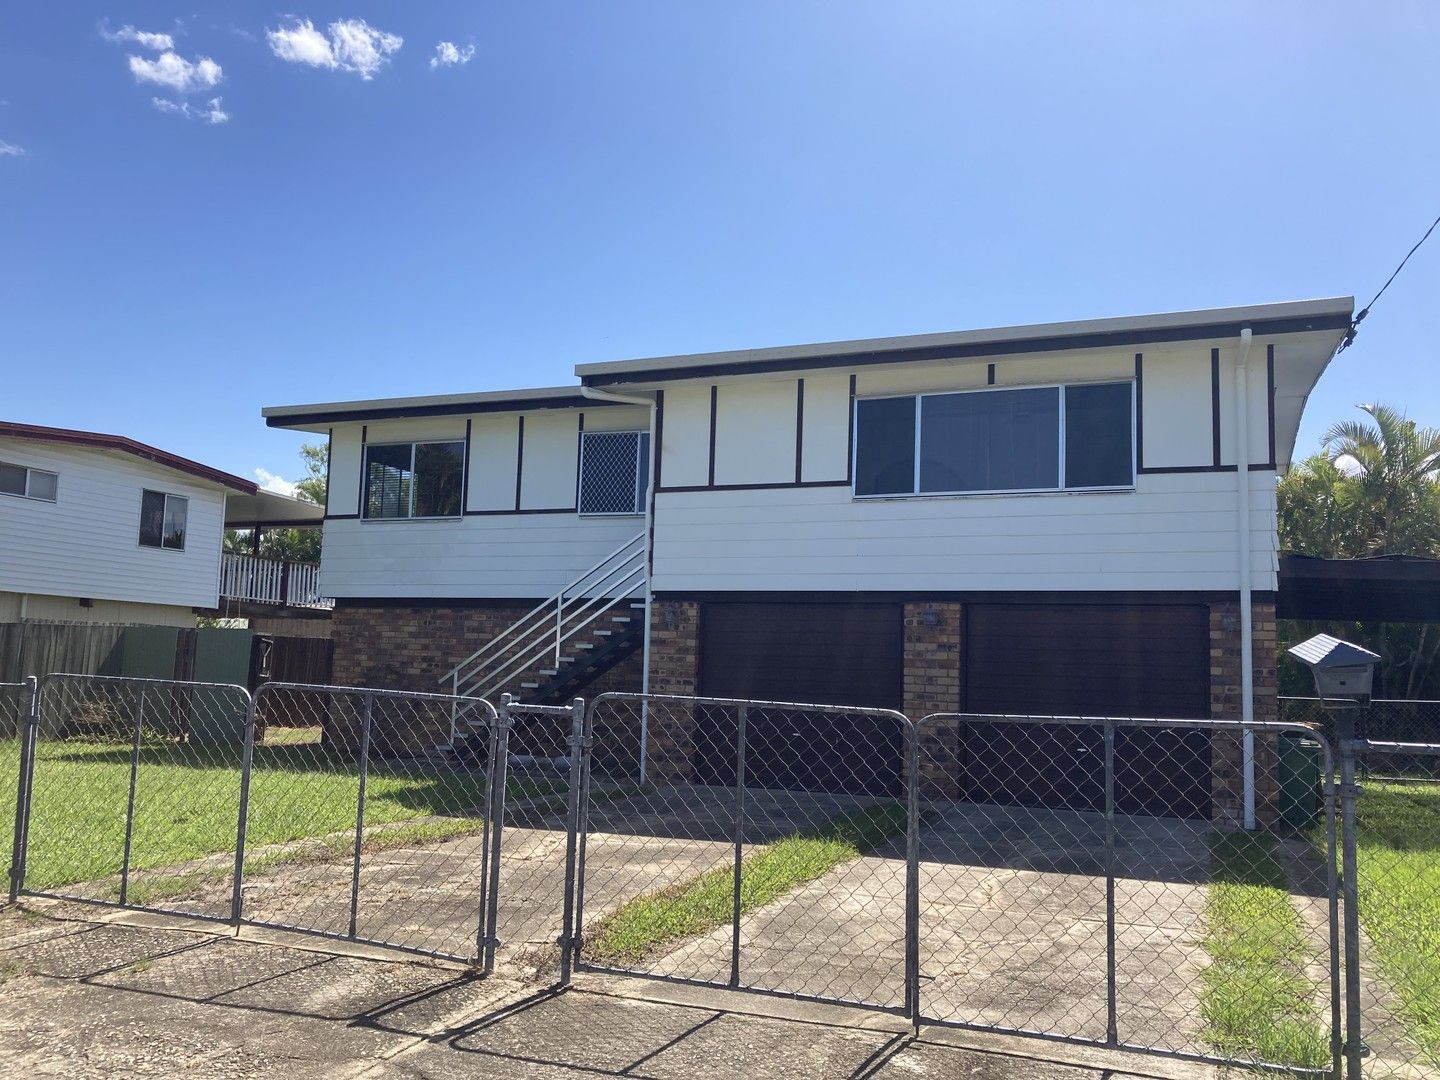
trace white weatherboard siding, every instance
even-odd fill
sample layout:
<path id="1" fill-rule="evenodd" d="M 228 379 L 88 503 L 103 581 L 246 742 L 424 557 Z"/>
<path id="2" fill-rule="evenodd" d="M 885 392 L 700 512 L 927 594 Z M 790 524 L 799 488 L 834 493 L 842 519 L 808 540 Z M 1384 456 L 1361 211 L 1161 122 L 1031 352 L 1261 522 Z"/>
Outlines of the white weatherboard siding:
<path id="1" fill-rule="evenodd" d="M 197 618 L 192 607 L 99 599 L 91 599 L 88 606 L 82 606 L 79 598 L 0 592 L 0 623 L 28 620 L 37 621 L 115 624 L 138 624 L 181 627 L 194 627 Z"/>
<path id="2" fill-rule="evenodd" d="M 0 439 L 0 460 L 58 473 L 58 500 L 54 503 L 0 495 L 0 591 L 17 593 L 191 607 L 213 608 L 217 604 L 225 491 L 130 455 L 45 443 Z M 138 544 L 141 499 L 144 488 L 189 498 L 186 545 L 182 551 L 143 547 Z"/>
<path id="3" fill-rule="evenodd" d="M 326 522 L 320 586 L 322 594 L 335 597 L 542 598 L 552 595 L 644 529 L 643 517 L 588 518 L 562 514 L 472 516 L 461 520 L 429 521 L 392 521 L 334 520 Z"/>
<path id="4" fill-rule="evenodd" d="M 854 501 L 846 487 L 666 493 L 657 498 L 654 589 L 663 592 L 714 591 L 1028 591 L 1231 590 L 1235 589 L 1234 473 L 1142 475 L 1134 492 L 952 497 Z M 1256 590 L 1276 589 L 1275 474 L 1251 473 L 1252 568 Z"/>

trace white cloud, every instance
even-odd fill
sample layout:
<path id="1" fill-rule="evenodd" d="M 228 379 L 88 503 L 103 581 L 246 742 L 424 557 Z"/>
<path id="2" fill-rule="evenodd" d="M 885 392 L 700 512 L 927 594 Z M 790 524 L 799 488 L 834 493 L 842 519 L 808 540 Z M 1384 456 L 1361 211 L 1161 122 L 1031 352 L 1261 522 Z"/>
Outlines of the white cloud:
<path id="1" fill-rule="evenodd" d="M 171 51 L 174 47 L 174 40 L 172 36 L 165 33 L 141 31 L 128 24 L 117 31 L 110 31 L 103 23 L 100 28 L 100 34 L 105 40 L 117 43 L 132 43 L 141 47 L 157 51 Z"/>
<path id="2" fill-rule="evenodd" d="M 267 31 L 267 39 L 274 55 L 285 61 L 358 74 L 363 79 L 370 80 L 403 45 L 403 37 L 373 28 L 362 19 L 337 20 L 328 25 L 328 36 L 316 28 L 309 19 L 297 19 L 289 26 Z"/>
<path id="3" fill-rule="evenodd" d="M 17 157 L 26 155 L 27 151 L 23 148 L 19 146 L 0 139 L 0 157 L 12 156 Z"/>
<path id="4" fill-rule="evenodd" d="M 432 70 L 442 67 L 455 66 L 467 64 L 473 57 L 476 48 L 473 44 L 460 47 L 449 41 L 442 41 L 436 44 L 435 51 L 436 55 L 430 58 L 429 65 Z"/>
<path id="5" fill-rule="evenodd" d="M 185 94 L 212 88 L 221 81 L 223 74 L 221 66 L 208 57 L 200 57 L 193 63 L 173 52 L 167 51 L 152 60 L 133 55 L 127 57 L 130 70 L 138 82 L 147 82 L 166 87 L 175 92 Z"/>
<path id="6" fill-rule="evenodd" d="M 153 107 L 164 113 L 181 115 L 187 119 L 198 119 L 211 125 L 227 123 L 230 117 L 223 109 L 222 98 L 216 97 L 208 100 L 203 107 L 192 107 L 188 102 L 179 102 L 153 96 L 151 102 Z"/>
<path id="7" fill-rule="evenodd" d="M 285 479 L 280 475 L 272 473 L 265 469 L 257 467 L 253 471 L 260 488 L 265 491 L 293 497 L 296 495 L 296 484 Z"/>

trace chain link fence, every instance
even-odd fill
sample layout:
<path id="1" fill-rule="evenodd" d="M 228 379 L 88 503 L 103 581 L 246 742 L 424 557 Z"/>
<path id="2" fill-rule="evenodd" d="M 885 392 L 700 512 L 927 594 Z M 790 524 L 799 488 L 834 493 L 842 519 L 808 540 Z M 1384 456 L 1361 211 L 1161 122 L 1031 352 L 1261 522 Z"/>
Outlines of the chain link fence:
<path id="1" fill-rule="evenodd" d="M 31 762 L 26 827 L 18 845 L 25 889 L 30 893 L 219 919 L 230 917 L 229 889 L 236 841 L 235 809 L 240 799 L 250 694 L 240 686 L 168 680 L 62 674 L 45 676 L 38 682 L 38 721 L 29 731 Z"/>
<path id="2" fill-rule="evenodd" d="M 1337 1050 L 1331 1041 L 1336 963 L 1333 891 L 1333 820 L 1321 789 L 1331 761 L 1324 738 L 1297 725 L 1257 724 L 1246 739 L 1233 726 L 1206 722 L 951 715 L 928 716 L 917 724 L 919 1013 L 927 1021 L 1309 1072 L 1329 1072 Z M 1245 797 L 1245 776 L 1253 774 L 1253 802 Z"/>
<path id="3" fill-rule="evenodd" d="M 591 741 L 581 841 L 581 967 L 819 1000 L 854 1002 L 902 1012 L 907 1005 L 907 879 L 908 809 L 904 776 L 911 724 L 904 716 L 885 710 L 606 693 L 591 703 L 587 733 Z M 816 755 L 817 738 L 834 750 Z"/>
<path id="4" fill-rule="evenodd" d="M 494 709 L 484 700 L 436 694 L 269 683 L 257 691 L 253 742 L 242 819 L 243 855 L 235 881 L 237 920 L 393 947 L 422 954 L 466 961 L 479 960 L 485 935 L 483 918 L 491 819 L 491 762 L 500 734 Z"/>

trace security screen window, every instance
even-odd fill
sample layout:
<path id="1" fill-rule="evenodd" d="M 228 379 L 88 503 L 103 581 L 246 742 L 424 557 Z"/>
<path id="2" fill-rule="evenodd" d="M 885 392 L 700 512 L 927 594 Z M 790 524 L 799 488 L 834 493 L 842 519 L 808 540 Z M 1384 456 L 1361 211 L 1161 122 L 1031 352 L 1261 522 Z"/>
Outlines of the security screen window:
<path id="1" fill-rule="evenodd" d="M 188 498 L 150 490 L 143 490 L 142 497 L 139 542 L 140 546 L 178 550 L 184 550 L 188 515 Z"/>
<path id="2" fill-rule="evenodd" d="M 591 432 L 582 434 L 578 505 L 579 513 L 591 515 L 630 515 L 643 513 L 645 496 L 649 482 L 649 434 L 645 432 Z"/>
<path id="3" fill-rule="evenodd" d="M 372 519 L 444 518 L 460 516 L 464 468 L 464 441 L 367 445 L 365 452 L 366 497 L 364 508 L 365 517 Z"/>
<path id="4" fill-rule="evenodd" d="M 1133 386 L 1128 382 L 925 394 L 856 401 L 855 495 L 860 496 L 962 494 L 1124 488 L 1133 485 Z"/>
<path id="5" fill-rule="evenodd" d="M 1120 487 L 1133 484 L 1133 402 L 1132 383 L 1123 383 L 1068 386 L 1065 390 L 1065 487 L 1070 488 Z"/>
<path id="6" fill-rule="evenodd" d="M 915 489 L 915 446 L 916 400 L 914 396 L 857 400 L 856 407 L 855 495 L 912 494 Z"/>

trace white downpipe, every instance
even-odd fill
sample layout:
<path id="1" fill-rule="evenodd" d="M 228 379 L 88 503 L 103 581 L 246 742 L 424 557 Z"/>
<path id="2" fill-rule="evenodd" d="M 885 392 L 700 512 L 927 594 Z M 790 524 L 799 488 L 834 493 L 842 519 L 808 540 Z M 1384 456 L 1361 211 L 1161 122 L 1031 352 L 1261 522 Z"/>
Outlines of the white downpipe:
<path id="1" fill-rule="evenodd" d="M 1249 499 L 1248 360 L 1252 342 L 1252 330 L 1248 327 L 1241 330 L 1235 373 L 1235 453 L 1237 484 L 1236 516 L 1238 539 L 1237 547 L 1240 620 L 1240 657 L 1242 721 L 1246 726 L 1254 723 L 1254 699 L 1251 540 Z M 1242 730 L 1243 824 L 1246 831 L 1256 828 L 1255 754 L 1253 729 L 1247 726 Z"/>
<path id="2" fill-rule="evenodd" d="M 582 397 L 603 401 L 643 406 L 648 409 L 649 463 L 645 501 L 644 544 L 644 621 L 642 641 L 642 697 L 639 757 L 639 782 L 643 787 L 647 778 L 648 748 L 648 701 L 645 696 L 649 693 L 650 681 L 653 591 L 651 585 L 653 528 L 654 524 L 656 459 L 659 451 L 656 428 L 657 403 L 654 398 L 637 397 L 604 391 L 581 385 Z"/>

